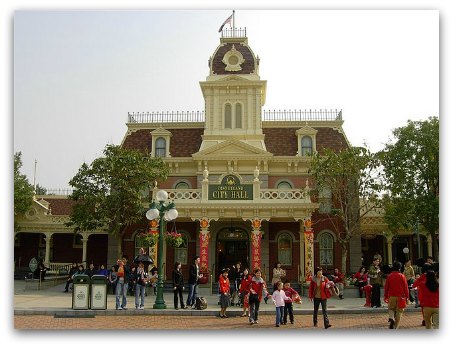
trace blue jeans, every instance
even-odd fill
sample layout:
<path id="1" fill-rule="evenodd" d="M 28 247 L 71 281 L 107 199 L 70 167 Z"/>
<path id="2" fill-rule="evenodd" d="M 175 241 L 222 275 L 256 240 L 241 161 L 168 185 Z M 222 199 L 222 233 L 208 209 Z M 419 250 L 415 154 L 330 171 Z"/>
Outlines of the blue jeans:
<path id="1" fill-rule="evenodd" d="M 197 296 L 197 288 L 198 284 L 189 284 L 189 292 L 186 303 L 188 305 L 186 306 L 191 306 L 195 305 Z"/>
<path id="2" fill-rule="evenodd" d="M 117 310 L 119 307 L 125 308 L 127 305 L 127 299 L 128 283 L 123 283 L 117 282 L 116 287 L 116 306 Z M 122 302 L 120 306 L 120 303 L 120 297 L 122 297 Z"/>
<path id="3" fill-rule="evenodd" d="M 144 307 L 145 299 L 145 287 L 144 285 L 136 284 L 135 293 L 135 308 Z M 139 298 L 141 299 L 139 302 Z"/>
<path id="4" fill-rule="evenodd" d="M 284 322 L 283 321 L 284 306 L 279 306 L 281 307 L 276 307 L 276 325 L 279 325 Z"/>

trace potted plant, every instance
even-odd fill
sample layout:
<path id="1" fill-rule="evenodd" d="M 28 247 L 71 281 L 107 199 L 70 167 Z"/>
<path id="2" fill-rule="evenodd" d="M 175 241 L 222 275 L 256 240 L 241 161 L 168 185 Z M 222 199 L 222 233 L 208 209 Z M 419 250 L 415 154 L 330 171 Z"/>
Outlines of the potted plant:
<path id="1" fill-rule="evenodd" d="M 171 232 L 167 232 L 166 237 L 167 244 L 171 246 L 176 248 L 181 246 L 183 242 L 183 238 L 181 234 L 176 232 L 177 231 L 173 231 Z"/>
<path id="2" fill-rule="evenodd" d="M 143 246 L 146 247 L 151 247 L 155 245 L 158 241 L 159 239 L 159 235 L 158 231 L 153 231 L 155 230 L 151 231 L 150 231 L 142 233 L 139 234 L 138 237 L 142 243 Z"/>

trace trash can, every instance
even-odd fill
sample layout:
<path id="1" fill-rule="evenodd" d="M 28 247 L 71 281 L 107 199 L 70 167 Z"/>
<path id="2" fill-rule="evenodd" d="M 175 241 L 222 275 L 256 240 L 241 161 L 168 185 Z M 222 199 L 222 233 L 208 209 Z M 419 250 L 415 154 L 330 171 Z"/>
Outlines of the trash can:
<path id="1" fill-rule="evenodd" d="M 74 275 L 73 280 L 72 304 L 72 309 L 89 309 L 89 300 L 90 280 L 90 276 L 83 274 L 78 275 Z"/>
<path id="2" fill-rule="evenodd" d="M 103 310 L 107 309 L 107 277 L 103 275 L 93 275 L 91 278 L 91 292 L 90 299 L 91 297 L 90 303 L 91 309 Z"/>

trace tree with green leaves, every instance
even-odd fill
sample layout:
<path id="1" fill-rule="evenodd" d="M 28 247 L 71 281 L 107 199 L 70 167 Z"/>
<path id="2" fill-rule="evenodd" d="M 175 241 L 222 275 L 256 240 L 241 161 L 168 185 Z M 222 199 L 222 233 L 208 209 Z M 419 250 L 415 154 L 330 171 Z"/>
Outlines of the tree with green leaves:
<path id="1" fill-rule="evenodd" d="M 114 145 L 107 145 L 103 152 L 104 156 L 96 159 L 89 165 L 83 163 L 77 174 L 68 182 L 74 189 L 70 198 L 76 201 L 68 225 L 74 227 L 74 231 L 92 231 L 98 229 L 104 229 L 118 238 L 118 256 L 121 256 L 122 234 L 127 226 L 144 221 L 144 191 L 148 200 L 149 187 L 157 180 L 161 181 L 166 179 L 168 175 L 168 168 L 161 158 L 152 158 L 145 153 L 134 150 L 125 149 Z"/>
<path id="2" fill-rule="evenodd" d="M 20 172 L 22 165 L 21 152 L 17 152 L 14 156 L 14 215 L 15 219 L 14 224 L 14 229 L 18 231 L 18 226 L 16 222 L 16 217 L 18 214 L 22 214 L 26 212 L 30 207 L 32 205 L 34 193 L 33 187 L 28 181 L 27 177 Z"/>
<path id="3" fill-rule="evenodd" d="M 383 151 L 379 154 L 384 168 L 387 193 L 385 200 L 386 221 L 390 228 L 395 231 L 402 229 L 408 229 L 413 230 L 419 225 L 431 235 L 433 241 L 434 255 L 438 260 L 438 250 L 437 237 L 439 229 L 439 119 L 431 116 L 427 121 L 408 121 L 406 126 L 398 128 L 393 131 L 394 141 L 387 143 Z"/>
<path id="4" fill-rule="evenodd" d="M 351 238 L 361 234 L 361 221 L 368 213 L 380 206 L 379 192 L 382 186 L 378 162 L 373 154 L 366 147 L 352 147 L 339 151 L 335 151 L 331 149 L 324 149 L 323 153 L 317 152 L 313 157 L 310 171 L 315 181 L 316 187 L 313 192 L 321 203 L 323 199 L 323 192 L 328 191 L 333 205 L 334 206 L 329 210 L 319 212 L 331 220 L 337 234 L 342 251 L 342 272 L 346 273 L 346 262 Z"/>

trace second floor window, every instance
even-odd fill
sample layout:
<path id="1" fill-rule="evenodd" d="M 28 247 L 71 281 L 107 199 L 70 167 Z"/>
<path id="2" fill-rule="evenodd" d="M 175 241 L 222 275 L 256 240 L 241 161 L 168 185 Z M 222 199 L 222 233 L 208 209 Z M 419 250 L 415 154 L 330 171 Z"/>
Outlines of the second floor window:
<path id="1" fill-rule="evenodd" d="M 226 104 L 225 107 L 225 128 L 231 129 L 232 127 L 232 108 L 230 104 Z"/>
<path id="2" fill-rule="evenodd" d="M 312 154 L 313 145 L 312 144 L 312 138 L 309 136 L 304 136 L 301 141 L 301 151 L 302 151 L 301 155 L 304 156 L 308 156 Z"/>
<path id="3" fill-rule="evenodd" d="M 155 156 L 158 157 L 165 157 L 166 155 L 166 140 L 163 138 L 161 137 L 157 139 L 155 143 Z"/>

